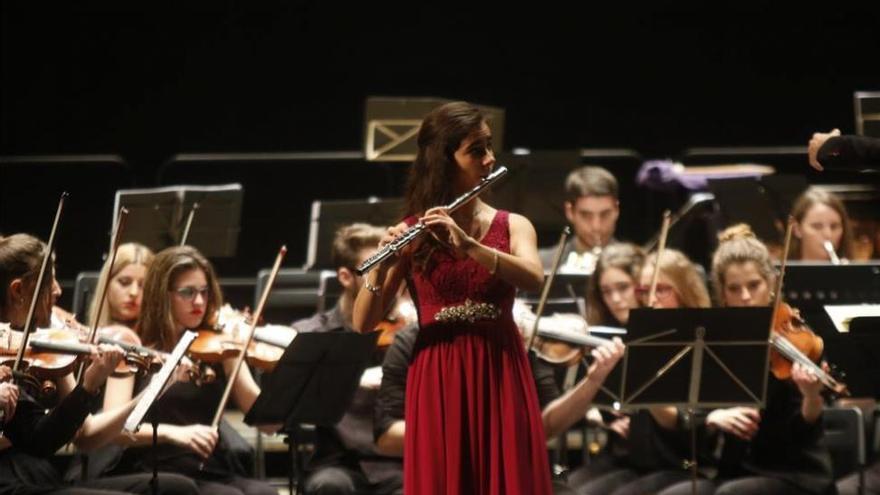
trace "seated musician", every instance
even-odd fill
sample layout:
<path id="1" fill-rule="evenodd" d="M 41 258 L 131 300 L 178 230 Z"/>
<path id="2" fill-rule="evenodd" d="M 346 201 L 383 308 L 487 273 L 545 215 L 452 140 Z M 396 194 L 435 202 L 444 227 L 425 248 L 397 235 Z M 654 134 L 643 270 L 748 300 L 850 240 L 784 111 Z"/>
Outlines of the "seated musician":
<path id="1" fill-rule="evenodd" d="M 536 357 L 534 353 L 530 352 L 531 368 L 542 410 L 542 419 L 546 438 L 552 438 L 567 430 L 585 415 L 604 380 L 622 356 L 625 348 L 619 339 L 615 338 L 612 343 L 592 350 L 593 361 L 586 376 L 567 392 L 561 394 L 556 381 L 554 366 Z M 404 408 L 407 372 L 418 330 L 413 324 L 398 332 L 386 354 L 382 366 L 382 381 L 375 408 L 374 435 L 378 451 L 389 456 L 403 456 L 405 427 Z M 554 493 L 576 493 L 569 488 L 555 483 Z"/>
<path id="2" fill-rule="evenodd" d="M 640 247 L 629 243 L 612 243 L 605 247 L 600 255 L 594 272 L 588 283 L 587 298 L 587 320 L 590 325 L 625 327 L 629 318 L 630 310 L 640 306 L 636 294 L 636 290 L 645 256 Z M 630 415 L 604 411 L 593 408 L 587 415 L 591 424 L 597 424 L 608 430 L 607 442 L 603 450 L 591 458 L 589 464 L 572 471 L 567 478 L 569 486 L 579 488 L 602 475 L 615 472 L 615 475 L 604 478 L 604 486 L 616 486 L 621 477 L 632 477 L 626 467 L 626 438 L 629 432 Z M 598 493 L 602 492 L 603 486 L 595 486 L 594 492 Z"/>
<path id="3" fill-rule="evenodd" d="M 725 437 L 715 480 L 699 480 L 699 493 L 734 494 L 822 494 L 835 492 L 829 452 L 821 444 L 822 431 L 821 416 L 823 405 L 821 382 L 807 369 L 793 364 L 790 381 L 780 381 L 772 373 L 769 377 L 766 408 L 760 411 L 753 408 L 739 407 L 711 411 L 705 419 L 705 427 L 710 431 L 719 431 Z M 728 307 L 766 306 L 771 304 L 776 275 L 765 245 L 758 240 L 747 225 L 737 225 L 722 232 L 712 263 L 712 285 L 719 304 Z M 691 493 L 690 482 L 669 488 L 663 495 Z"/>
<path id="4" fill-rule="evenodd" d="M 578 480 L 578 493 L 611 493 L 618 495 L 653 493 L 688 477 L 688 473 L 680 468 L 682 460 L 690 457 L 687 439 L 676 433 L 669 433 L 657 425 L 670 417 L 674 422 L 674 410 L 658 409 L 640 410 L 630 413 L 629 427 L 626 438 L 621 439 L 615 438 L 612 444 L 613 452 L 610 466 L 604 466 L 605 471 L 599 470 L 594 477 L 587 480 Z M 661 255 L 658 264 L 656 254 L 646 256 L 638 278 L 639 284 L 634 291 L 641 305 L 659 308 L 685 308 L 708 307 L 710 303 L 708 292 L 698 269 L 682 252 L 666 248 Z M 659 270 L 653 304 L 649 304 L 648 298 L 655 270 Z"/>
<path id="5" fill-rule="evenodd" d="M 830 261 L 835 256 L 839 259 L 855 259 L 855 246 L 850 218 L 842 201 L 834 194 L 812 186 L 799 196 L 793 204 L 791 214 L 795 220 L 791 245 L 788 259 L 808 261 Z"/>
<path id="6" fill-rule="evenodd" d="M 213 367 L 218 378 L 210 383 L 176 383 L 158 400 L 153 410 L 158 413 L 158 462 L 160 469 L 185 475 L 194 479 L 202 493 L 221 494 L 259 494 L 278 493 L 267 482 L 247 478 L 248 469 L 234 453 L 230 445 L 242 443 L 231 428 L 221 426 L 222 436 L 210 426 L 226 385 L 226 377 L 232 370 L 236 357 L 229 357 Z M 166 248 L 154 257 L 144 284 L 143 305 L 138 333 L 145 346 L 166 352 L 171 351 L 185 330 L 205 328 L 212 324 L 222 303 L 222 294 L 213 267 L 199 251 L 188 246 Z M 145 424 L 136 435 L 119 435 L 116 442 L 127 446 L 118 463 L 110 472 L 114 474 L 151 472 L 152 468 L 151 442 L 153 433 L 150 425 Z M 242 366 L 232 390 L 231 399 L 246 414 L 261 392 L 247 366 Z M 130 396 L 120 396 L 120 390 L 113 390 L 114 396 L 108 391 L 106 403 L 112 405 L 129 400 Z"/>
<path id="7" fill-rule="evenodd" d="M 89 448 L 99 446 L 117 434 L 136 403 L 132 400 L 111 411 L 96 415 L 89 414 L 108 375 L 113 372 L 123 355 L 123 351 L 115 346 L 102 345 L 97 348 L 78 385 L 70 374 L 58 379 L 59 403 L 50 410 L 35 394 L 10 383 L 0 384 L 0 399 L 4 416 L 2 427 L 3 441 L 0 445 L 0 492 L 29 493 L 95 493 L 99 490 L 120 490 L 125 492 L 150 493 L 149 475 L 105 478 L 78 483 L 74 486 L 67 486 L 48 458 L 65 444 L 73 440 L 77 446 Z M 13 329 L 24 328 L 46 246 L 42 241 L 26 234 L 16 234 L 0 239 L 0 321 L 8 322 Z M 60 287 L 54 279 L 54 268 L 50 266 L 35 308 L 34 320 L 36 327 L 48 327 L 54 304 L 60 294 Z M 196 493 L 196 486 L 184 477 L 162 473 L 159 477 L 163 493 Z M 12 373 L 8 367 L 2 367 L 0 381 L 6 381 Z M 12 340 L 4 338 L 4 348 Z"/>
<path id="8" fill-rule="evenodd" d="M 599 253 L 603 247 L 614 241 L 614 235 L 619 214 L 618 183 L 614 176 L 607 170 L 601 167 L 585 166 L 573 170 L 566 179 L 564 208 L 567 221 L 572 227 L 575 235 L 566 243 L 561 260 L 560 272 L 592 272 Z M 555 246 L 538 250 L 544 268 L 551 266 L 556 250 Z"/>
<path id="9" fill-rule="evenodd" d="M 375 379 L 369 383 L 362 383 L 346 413 L 337 425 L 331 428 L 317 426 L 317 442 L 315 454 L 311 461 L 310 475 L 305 484 L 304 490 L 306 494 L 389 494 L 402 492 L 403 478 L 402 464 L 398 458 L 382 456 L 376 452 L 372 441 L 373 411 L 379 382 Z M 354 301 L 364 279 L 353 270 L 376 252 L 379 242 L 385 233 L 385 229 L 362 223 L 341 227 L 336 233 L 332 244 L 331 257 L 343 292 L 333 309 L 293 323 L 293 327 L 300 332 L 322 332 L 334 330 L 352 331 L 352 310 Z M 374 376 L 368 369 L 364 377 Z"/>

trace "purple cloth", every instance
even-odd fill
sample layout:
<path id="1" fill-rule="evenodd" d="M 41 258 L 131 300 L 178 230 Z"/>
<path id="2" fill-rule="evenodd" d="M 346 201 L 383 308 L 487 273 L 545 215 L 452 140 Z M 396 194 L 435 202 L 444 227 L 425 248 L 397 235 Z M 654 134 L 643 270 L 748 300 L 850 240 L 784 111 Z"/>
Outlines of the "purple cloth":
<path id="1" fill-rule="evenodd" d="M 708 178 L 717 179 L 751 177 L 758 178 L 761 174 L 752 171 L 744 172 L 729 172 L 725 173 L 717 172 L 710 175 L 691 173 L 684 174 L 680 164 L 667 159 L 668 160 L 650 160 L 643 163 L 638 172 L 636 180 L 638 185 L 661 191 L 675 191 L 682 188 L 689 191 L 708 191 Z"/>

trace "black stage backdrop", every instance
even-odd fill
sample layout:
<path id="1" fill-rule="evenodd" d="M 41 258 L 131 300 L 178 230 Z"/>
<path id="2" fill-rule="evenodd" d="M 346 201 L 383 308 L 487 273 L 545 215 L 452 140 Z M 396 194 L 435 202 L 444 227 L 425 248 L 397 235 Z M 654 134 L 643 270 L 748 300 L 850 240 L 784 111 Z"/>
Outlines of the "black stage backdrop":
<path id="1" fill-rule="evenodd" d="M 79 3 L 63 7 L 45 2 L 2 2 L 0 155 L 111 153 L 121 155 L 132 168 L 134 186 L 156 186 L 158 169 L 176 152 L 274 152 L 359 150 L 362 146 L 364 100 L 369 95 L 446 97 L 505 107 L 507 113 L 505 147 L 522 146 L 535 149 L 632 148 L 646 157 L 673 157 L 690 146 L 766 145 L 804 145 L 812 132 L 836 127 L 853 132 L 853 90 L 880 90 L 880 16 L 877 11 L 741 8 L 726 13 L 632 6 L 629 10 L 569 9 L 547 3 L 490 7 L 462 4 L 386 6 L 378 3 L 298 2 Z M 224 265 L 225 275 L 252 275 L 256 267 L 269 265 L 280 241 L 292 246 L 291 265 L 304 258 L 308 202 L 321 197 L 357 197 L 399 194 L 405 164 L 377 165 L 379 177 L 364 179 L 353 165 L 349 176 L 326 172 L 318 162 L 302 164 L 284 176 L 289 194 L 300 199 L 295 220 L 259 237 L 261 249 L 244 250 L 241 261 Z M 62 278 L 70 278 L 81 269 L 96 269 L 104 239 L 86 248 L 75 242 L 59 245 Z M 2 211 L 0 232 L 18 225 L 46 238 L 50 218 L 27 211 Z M 258 222 L 263 230 L 274 227 L 265 217 Z M 109 226 L 109 212 L 96 223 Z"/>

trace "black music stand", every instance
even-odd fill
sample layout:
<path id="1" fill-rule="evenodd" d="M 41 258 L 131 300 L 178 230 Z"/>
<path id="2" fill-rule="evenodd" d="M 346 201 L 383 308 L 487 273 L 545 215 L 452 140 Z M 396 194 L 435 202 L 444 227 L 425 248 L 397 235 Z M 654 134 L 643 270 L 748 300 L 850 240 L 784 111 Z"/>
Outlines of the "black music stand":
<path id="1" fill-rule="evenodd" d="M 117 191 L 114 208 L 114 226 L 120 207 L 126 207 L 129 211 L 121 242 L 139 242 L 156 251 L 180 244 L 189 214 L 196 202 L 198 207 L 186 244 L 197 247 L 205 256 L 212 258 L 236 256 L 243 199 L 243 189 L 239 183 L 214 186 L 200 186 L 188 185 L 143 189 L 127 189 Z"/>
<path id="2" fill-rule="evenodd" d="M 880 316 L 863 316 L 858 313 L 865 313 L 864 309 L 871 306 L 854 305 L 849 307 L 825 306 L 825 312 L 812 314 L 808 322 L 812 329 L 824 339 L 825 357 L 833 370 L 839 374 L 841 381 L 845 382 L 852 397 L 859 398 L 865 397 L 880 398 Z M 848 322 L 840 321 L 840 315 L 852 314 L 847 318 Z M 831 308 L 837 309 L 835 318 L 831 318 Z"/>
<path id="3" fill-rule="evenodd" d="M 740 406 L 765 407 L 768 378 L 769 354 L 768 338 L 772 307 L 755 308 L 637 309 L 631 311 L 627 328 L 627 349 L 621 364 L 620 396 L 624 408 L 671 406 L 685 408 L 692 419 L 696 410 Z M 693 482 L 696 487 L 696 427 L 694 421 L 690 421 L 691 439 L 691 460 L 686 465 L 691 469 Z"/>
<path id="4" fill-rule="evenodd" d="M 331 257 L 331 246 L 337 230 L 343 226 L 358 222 L 366 223 L 382 227 L 394 225 L 401 220 L 404 208 L 403 199 L 398 198 L 382 199 L 373 197 L 364 199 L 350 200 L 317 200 L 312 202 L 307 253 L 307 258 L 304 268 L 313 270 L 320 269 L 335 269 Z"/>
<path id="5" fill-rule="evenodd" d="M 360 381 L 361 376 L 374 351 L 379 332 L 362 334 L 348 331 L 330 331 L 317 333 L 299 333 L 287 348 L 273 371 L 262 376 L 261 393 L 244 418 L 245 423 L 253 426 L 283 423 L 282 431 L 286 434 L 293 468 L 289 476 L 289 487 L 290 493 L 302 493 L 307 461 L 300 452 L 300 445 L 311 442 L 300 434 L 300 424 L 331 426 L 340 420 L 349 406 Z M 294 492 L 294 475 L 297 479 L 296 488 Z"/>
<path id="6" fill-rule="evenodd" d="M 544 313 L 549 314 L 555 312 L 585 314 L 585 300 L 589 275 L 577 273 L 556 273 L 549 291 Z M 522 292 L 517 296 L 528 304 L 537 304 L 540 299 L 540 292 Z M 545 278 L 550 275 L 545 272 Z"/>
<path id="7" fill-rule="evenodd" d="M 195 332 L 185 331 L 172 351 L 165 359 L 162 367 L 156 374 L 145 390 L 143 395 L 136 406 L 128 416 L 123 426 L 123 431 L 130 433 L 136 433 L 147 415 L 153 429 L 151 449 L 152 454 L 153 469 L 151 483 L 151 492 L 154 494 L 158 493 L 158 460 L 157 456 L 158 444 L 158 418 L 154 409 L 155 402 L 164 389 L 176 367 L 197 336 Z"/>
<path id="8" fill-rule="evenodd" d="M 880 262 L 875 261 L 865 262 L 853 262 L 848 264 L 834 265 L 827 262 L 802 262 L 794 261 L 787 263 L 783 294 L 785 301 L 798 308 L 808 317 L 814 311 L 824 312 L 822 308 L 826 305 L 873 303 L 880 301 Z"/>

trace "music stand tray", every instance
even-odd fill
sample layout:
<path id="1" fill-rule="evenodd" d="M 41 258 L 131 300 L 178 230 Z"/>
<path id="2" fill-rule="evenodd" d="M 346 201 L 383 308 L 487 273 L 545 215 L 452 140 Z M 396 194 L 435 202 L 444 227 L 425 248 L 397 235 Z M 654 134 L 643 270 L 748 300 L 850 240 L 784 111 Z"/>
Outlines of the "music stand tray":
<path id="1" fill-rule="evenodd" d="M 620 396 L 625 407 L 675 406 L 693 409 L 741 406 L 764 407 L 766 400 L 769 360 L 768 334 L 772 307 L 754 308 L 636 309 L 631 311 L 626 333 L 627 349 L 621 364 Z"/>
<path id="2" fill-rule="evenodd" d="M 139 242 L 156 251 L 180 243 L 189 213 L 194 204 L 198 203 L 187 244 L 197 247 L 208 258 L 236 256 L 244 191 L 239 183 L 214 186 L 201 186 L 187 185 L 141 189 L 125 189 L 117 191 L 115 199 L 113 225 L 115 225 L 120 208 L 125 207 L 129 210 L 122 242 Z"/>

